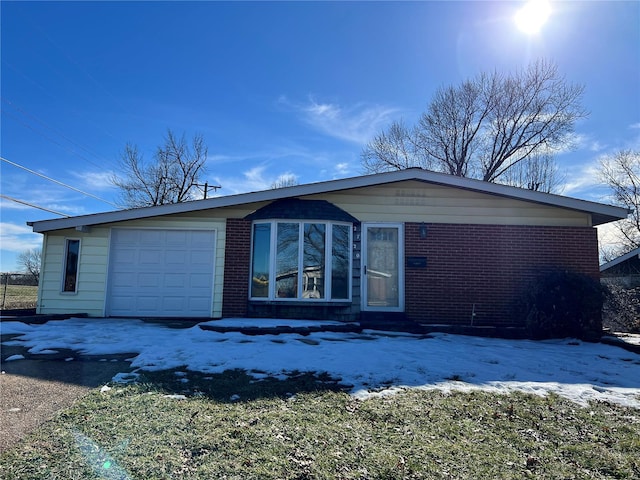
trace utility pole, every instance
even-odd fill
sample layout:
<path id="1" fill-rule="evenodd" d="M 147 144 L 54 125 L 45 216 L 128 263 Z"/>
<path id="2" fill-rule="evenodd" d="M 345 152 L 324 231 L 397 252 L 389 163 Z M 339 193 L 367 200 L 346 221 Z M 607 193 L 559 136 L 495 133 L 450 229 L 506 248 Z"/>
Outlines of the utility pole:
<path id="1" fill-rule="evenodd" d="M 200 187 L 204 187 L 204 199 L 208 199 L 208 191 L 210 188 L 214 189 L 214 192 L 223 187 L 216 185 L 211 185 L 210 186 L 208 182 L 203 183 L 205 184 L 194 184 L 195 186 Z"/>

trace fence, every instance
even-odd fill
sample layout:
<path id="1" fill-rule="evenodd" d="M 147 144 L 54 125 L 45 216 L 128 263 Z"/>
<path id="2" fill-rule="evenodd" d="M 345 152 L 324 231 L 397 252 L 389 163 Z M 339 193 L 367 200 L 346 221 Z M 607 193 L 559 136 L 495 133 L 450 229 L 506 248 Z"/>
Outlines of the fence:
<path id="1" fill-rule="evenodd" d="M 37 300 L 38 282 L 37 278 L 33 274 L 10 273 L 0 273 L 0 310 L 15 310 L 32 309 L 36 307 Z"/>

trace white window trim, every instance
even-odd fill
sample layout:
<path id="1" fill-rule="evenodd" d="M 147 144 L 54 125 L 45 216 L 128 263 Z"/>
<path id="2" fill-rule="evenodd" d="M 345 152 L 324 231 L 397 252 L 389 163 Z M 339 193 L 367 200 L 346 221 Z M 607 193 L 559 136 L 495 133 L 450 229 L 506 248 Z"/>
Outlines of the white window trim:
<path id="1" fill-rule="evenodd" d="M 63 259 L 61 276 L 60 289 L 60 294 L 65 295 L 77 295 L 78 291 L 80 272 L 80 260 L 81 256 L 82 242 L 81 238 L 69 237 L 65 237 L 64 241 L 63 252 Z M 66 270 L 68 253 L 68 245 L 70 241 L 78 241 L 78 256 L 77 261 L 76 270 L 75 291 L 65 291 Z"/>
<path id="2" fill-rule="evenodd" d="M 353 252 L 351 247 L 353 243 L 353 224 L 348 222 L 325 220 L 303 219 L 286 219 L 272 219 L 256 220 L 252 222 L 251 231 L 251 266 L 249 282 L 249 300 L 260 302 L 293 302 L 309 304 L 318 303 L 339 303 L 352 302 Z M 298 223 L 299 229 L 298 268 L 303 265 L 304 259 L 303 224 L 309 223 L 326 225 L 325 240 L 325 298 L 305 298 L 301 297 L 289 298 L 281 298 L 276 295 L 276 284 L 275 280 L 277 245 L 277 223 Z M 270 224 L 269 267 L 269 284 L 267 297 L 251 297 L 253 270 L 254 240 L 254 228 L 255 224 Z M 347 244 L 348 252 L 348 289 L 346 298 L 328 298 L 331 294 L 332 286 L 333 230 L 333 225 L 343 225 L 347 227 L 349 236 Z M 298 275 L 297 292 L 302 292 L 303 282 L 303 275 Z"/>

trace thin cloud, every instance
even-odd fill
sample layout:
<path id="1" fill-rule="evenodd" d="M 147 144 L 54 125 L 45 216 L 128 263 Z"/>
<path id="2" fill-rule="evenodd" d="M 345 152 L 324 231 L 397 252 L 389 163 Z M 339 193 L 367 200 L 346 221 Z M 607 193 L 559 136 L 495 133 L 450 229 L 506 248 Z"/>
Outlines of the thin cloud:
<path id="1" fill-rule="evenodd" d="M 4 199 L 0 199 L 0 208 L 7 211 L 34 212 L 33 218 L 27 217 L 28 220 L 40 216 L 42 211 L 37 208 L 40 207 L 57 212 L 63 213 L 71 216 L 89 213 L 84 202 L 87 199 L 82 194 L 70 192 L 68 195 L 64 189 L 55 187 L 51 188 L 37 188 L 33 185 L 29 192 L 21 191 L 10 191 L 6 193 L 9 196 L 33 205 L 38 206 L 34 207 Z M 56 217 L 54 213 L 48 213 L 49 216 Z"/>
<path id="2" fill-rule="evenodd" d="M 570 136 L 567 136 L 567 140 L 566 144 L 568 148 L 563 151 L 565 152 L 569 152 L 573 150 L 586 150 L 590 152 L 598 153 L 606 150 L 608 146 L 597 139 L 593 139 L 591 135 L 583 133 L 575 133 Z"/>
<path id="3" fill-rule="evenodd" d="M 340 163 L 336 164 L 334 169 L 337 175 L 348 175 L 350 172 L 350 164 L 346 162 L 342 162 L 344 163 Z"/>
<path id="4" fill-rule="evenodd" d="M 101 191 L 111 190 L 115 188 L 111 180 L 113 176 L 113 172 L 100 172 L 90 171 L 88 172 L 72 172 L 73 176 L 77 178 L 77 180 L 81 182 L 80 186 L 74 184 L 73 186 L 80 189 L 85 188 L 92 189 L 94 194 L 96 190 Z"/>
<path id="5" fill-rule="evenodd" d="M 0 245 L 2 245 L 2 251 L 6 251 L 16 253 L 20 253 L 30 249 L 42 248 L 42 236 L 39 234 L 34 234 L 30 227 L 7 222 L 0 222 Z"/>
<path id="6" fill-rule="evenodd" d="M 597 191 L 603 186 L 598 177 L 599 173 L 598 168 L 598 159 L 582 166 L 571 169 L 571 173 L 563 187 L 563 194 L 570 196 L 592 196 L 594 201 L 599 199 L 595 196 L 602 196 L 602 192 Z"/>
<path id="7" fill-rule="evenodd" d="M 290 101 L 284 96 L 280 96 L 279 103 L 296 112 L 302 119 L 306 123 L 315 129 L 329 136 L 346 141 L 362 145 L 366 144 L 375 134 L 388 125 L 402 113 L 398 108 L 380 105 L 370 105 L 362 103 L 351 106 L 343 106 L 333 103 L 320 102 L 311 97 L 308 102 L 302 104 Z"/>
<path id="8" fill-rule="evenodd" d="M 236 164 L 238 174 L 229 176 L 211 175 L 207 177 L 211 183 L 215 182 L 223 188 L 217 192 L 216 196 L 244 193 L 269 189 L 275 184 L 280 184 L 284 181 L 295 177 L 295 181 L 300 184 L 345 177 L 351 175 L 358 163 L 357 155 L 349 151 L 315 151 L 300 145 L 290 144 L 285 146 L 279 145 L 260 150 L 236 153 L 232 155 L 220 154 L 218 158 L 222 161 Z M 215 167 L 210 170 L 215 174 Z"/>
<path id="9" fill-rule="evenodd" d="M 238 177 L 217 177 L 216 180 L 223 189 L 219 195 L 227 195 L 266 190 L 270 188 L 273 183 L 278 179 L 279 174 L 268 174 L 268 165 L 262 164 L 245 171 Z"/>

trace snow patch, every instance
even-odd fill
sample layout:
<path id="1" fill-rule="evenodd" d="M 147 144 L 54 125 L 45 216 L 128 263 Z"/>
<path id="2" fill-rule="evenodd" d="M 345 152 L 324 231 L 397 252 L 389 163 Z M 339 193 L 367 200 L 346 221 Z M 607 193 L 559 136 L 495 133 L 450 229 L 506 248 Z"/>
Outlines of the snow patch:
<path id="1" fill-rule="evenodd" d="M 42 351 L 50 349 L 71 349 L 87 355 L 118 355 L 137 352 L 130 365 L 137 371 L 157 371 L 173 369 L 213 374 L 232 369 L 244 370 L 258 380 L 268 377 L 285 379 L 293 372 L 325 373 L 351 388 L 354 396 L 360 399 L 393 394 L 409 388 L 436 389 L 446 392 L 480 390 L 498 393 L 518 391 L 541 395 L 553 392 L 583 405 L 590 401 L 606 401 L 640 409 L 640 356 L 614 346 L 568 339 L 541 341 L 496 339 L 443 334 L 419 335 L 371 331 L 352 333 L 317 332 L 304 336 L 293 334 L 246 336 L 238 332 L 221 333 L 203 330 L 197 326 L 175 330 L 158 323 L 147 323 L 133 319 L 88 319 L 84 318 L 50 322 L 26 327 L 18 322 L 3 322 L 2 327 L 21 335 L 4 343 Z M 229 319 L 207 323 L 231 326 L 318 325 L 318 323 L 282 320 Z M 113 378 L 113 382 L 128 383 L 138 380 L 139 373 L 120 373 Z"/>
<path id="2" fill-rule="evenodd" d="M 137 381 L 140 375 L 138 373 L 132 372 L 130 373 L 118 373 L 114 376 L 112 378 L 112 382 L 116 383 L 125 384 L 133 383 Z"/>
<path id="3" fill-rule="evenodd" d="M 24 359 L 26 358 L 22 355 L 20 354 L 16 354 L 10 356 L 5 359 L 5 363 L 6 362 L 14 361 Z"/>

